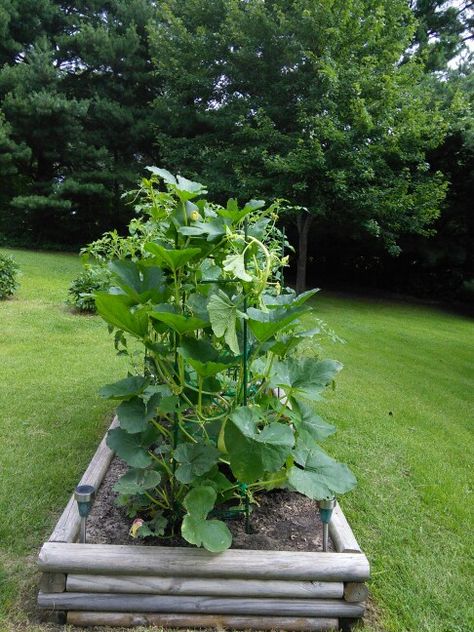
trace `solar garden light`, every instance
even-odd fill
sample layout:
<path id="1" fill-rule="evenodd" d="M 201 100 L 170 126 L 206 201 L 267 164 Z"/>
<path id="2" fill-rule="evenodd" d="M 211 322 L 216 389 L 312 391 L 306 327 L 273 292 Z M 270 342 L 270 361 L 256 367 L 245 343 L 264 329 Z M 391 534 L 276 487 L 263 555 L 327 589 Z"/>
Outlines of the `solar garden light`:
<path id="1" fill-rule="evenodd" d="M 333 510 L 336 504 L 336 497 L 324 499 L 319 501 L 319 507 L 320 517 L 323 527 L 323 551 L 327 553 L 328 545 L 328 527 L 332 516 Z"/>
<path id="2" fill-rule="evenodd" d="M 86 519 L 91 510 L 96 490 L 94 486 L 90 485 L 77 485 L 74 496 L 78 506 L 78 511 L 81 519 L 80 528 L 80 543 L 86 543 Z"/>

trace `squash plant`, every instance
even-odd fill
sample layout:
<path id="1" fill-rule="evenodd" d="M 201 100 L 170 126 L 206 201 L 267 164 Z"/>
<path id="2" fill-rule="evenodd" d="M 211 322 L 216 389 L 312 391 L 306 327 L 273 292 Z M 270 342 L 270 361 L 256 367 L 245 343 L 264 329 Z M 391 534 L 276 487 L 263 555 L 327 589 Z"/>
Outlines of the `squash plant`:
<path id="1" fill-rule="evenodd" d="M 133 369 L 126 378 L 102 388 L 102 396 L 118 401 L 119 427 L 109 431 L 107 443 L 130 467 L 115 485 L 120 504 L 126 506 L 131 517 L 140 516 L 138 535 L 166 536 L 180 526 L 184 540 L 217 553 L 231 546 L 231 533 L 221 517 L 230 505 L 247 511 L 255 492 L 285 487 L 319 500 L 349 491 L 356 483 L 349 469 L 326 454 L 318 444 L 336 430 L 314 412 L 314 405 L 343 366 L 337 361 L 300 356 L 297 346 L 320 332 L 304 327 L 312 308 L 307 305 L 315 290 L 297 296 L 292 290 L 280 286 L 282 266 L 286 263 L 282 251 L 282 235 L 276 226 L 278 205 L 252 200 L 243 206 L 231 198 L 225 207 L 207 201 L 205 186 L 151 166 L 151 174 L 132 195 L 144 222 L 153 226 L 153 238 L 127 256 L 109 262 L 113 286 L 108 293 L 96 294 L 97 310 L 115 333 L 115 348 L 133 358 Z M 286 402 L 280 401 L 278 389 L 284 389 Z"/>

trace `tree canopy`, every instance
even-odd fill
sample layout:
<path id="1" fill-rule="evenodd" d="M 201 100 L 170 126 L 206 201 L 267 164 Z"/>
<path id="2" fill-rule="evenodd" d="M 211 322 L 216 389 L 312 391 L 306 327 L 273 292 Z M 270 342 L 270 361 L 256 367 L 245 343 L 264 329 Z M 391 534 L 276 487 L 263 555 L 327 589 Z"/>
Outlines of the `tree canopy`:
<path id="1" fill-rule="evenodd" d="M 14 243 L 76 245 L 91 240 L 105 230 L 124 227 L 131 213 L 121 195 L 133 186 L 147 164 L 158 164 L 209 184 L 218 200 L 233 196 L 285 200 L 287 221 L 297 226 L 298 286 L 303 287 L 309 240 L 319 248 L 308 253 L 320 262 L 334 250 L 347 267 L 352 260 L 348 253 L 354 243 L 358 256 L 381 259 L 388 253 L 426 252 L 426 246 L 442 240 L 446 225 L 461 224 L 467 247 L 471 234 L 463 204 L 472 157 L 470 106 L 472 87 L 468 41 L 473 37 L 473 3 L 436 0 L 174 0 L 157 3 L 151 0 L 98 0 L 71 2 L 51 0 L 0 0 L 0 236 Z M 465 256 L 461 276 L 468 274 Z"/>

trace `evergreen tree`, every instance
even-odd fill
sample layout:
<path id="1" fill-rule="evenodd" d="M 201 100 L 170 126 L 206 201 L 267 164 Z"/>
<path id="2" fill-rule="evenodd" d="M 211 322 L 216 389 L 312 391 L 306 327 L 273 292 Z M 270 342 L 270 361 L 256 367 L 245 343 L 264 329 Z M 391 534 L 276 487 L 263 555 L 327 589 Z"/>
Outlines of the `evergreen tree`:
<path id="1" fill-rule="evenodd" d="M 10 131 L 12 141 L 25 144 L 31 154 L 28 162 L 13 160 L 23 178 L 21 191 L 2 204 L 3 230 L 32 242 L 82 243 L 95 237 L 104 230 L 125 224 L 130 213 L 121 200 L 121 194 L 135 182 L 145 163 L 156 162 L 153 145 L 153 112 L 150 106 L 156 91 L 147 45 L 146 25 L 156 11 L 149 0 L 121 0 L 65 3 L 51 0 L 0 0 L 0 12 L 5 18 L 2 24 L 4 38 L 0 47 L 0 57 L 5 63 L 0 72 L 0 104 Z M 8 221 L 20 211 L 22 223 Z"/>

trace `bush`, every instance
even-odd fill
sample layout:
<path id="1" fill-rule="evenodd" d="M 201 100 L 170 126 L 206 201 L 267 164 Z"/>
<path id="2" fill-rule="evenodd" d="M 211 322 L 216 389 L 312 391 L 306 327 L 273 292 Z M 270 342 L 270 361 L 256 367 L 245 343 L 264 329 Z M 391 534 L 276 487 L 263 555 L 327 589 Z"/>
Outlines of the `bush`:
<path id="1" fill-rule="evenodd" d="M 95 313 L 96 309 L 94 293 L 98 291 L 107 291 L 110 286 L 110 273 L 105 267 L 94 267 L 90 266 L 85 269 L 72 283 L 68 291 L 69 296 L 67 302 L 79 311 L 84 312 Z"/>
<path id="2" fill-rule="evenodd" d="M 13 295 L 17 289 L 19 284 L 17 279 L 18 275 L 19 267 L 15 260 L 9 255 L 0 255 L 0 300 L 5 299 Z"/>

